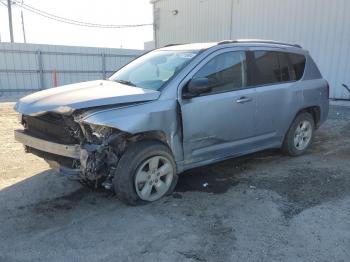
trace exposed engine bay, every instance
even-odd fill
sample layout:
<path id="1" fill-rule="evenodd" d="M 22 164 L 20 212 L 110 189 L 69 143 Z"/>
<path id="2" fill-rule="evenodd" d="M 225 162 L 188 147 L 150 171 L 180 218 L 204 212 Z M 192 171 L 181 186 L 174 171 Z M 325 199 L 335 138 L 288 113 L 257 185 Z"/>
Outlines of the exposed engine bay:
<path id="1" fill-rule="evenodd" d="M 81 121 L 84 113 L 78 111 L 71 115 L 63 115 L 56 113 L 48 113 L 38 116 L 30 116 L 22 115 L 21 122 L 25 129 L 25 132 L 31 135 L 45 140 L 67 145 L 80 145 L 80 159 L 71 158 L 42 151 L 26 146 L 26 151 L 34 154 L 45 159 L 52 167 L 59 167 L 61 173 L 72 176 L 73 175 L 83 183 L 90 186 L 97 187 L 101 185 L 108 189 L 112 188 L 112 181 L 118 162 L 129 143 L 138 139 L 139 136 L 134 136 L 122 131 L 108 127 L 102 126 L 85 124 Z"/>

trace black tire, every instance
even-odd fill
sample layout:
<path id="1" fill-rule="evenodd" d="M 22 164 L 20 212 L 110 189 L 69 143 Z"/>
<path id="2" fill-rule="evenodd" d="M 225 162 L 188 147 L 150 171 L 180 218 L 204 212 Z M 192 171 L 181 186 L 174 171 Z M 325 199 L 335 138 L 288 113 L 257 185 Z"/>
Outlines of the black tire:
<path id="1" fill-rule="evenodd" d="M 170 187 L 164 195 L 167 195 L 172 193 L 176 185 L 178 178 L 176 171 L 176 166 L 173 155 L 168 147 L 164 144 L 160 142 L 153 140 L 147 140 L 143 141 L 140 141 L 130 146 L 121 158 L 118 164 L 115 177 L 113 179 L 113 184 L 116 195 L 121 201 L 129 205 L 137 205 L 144 204 L 148 202 L 141 199 L 138 195 L 135 188 L 134 181 L 136 172 L 141 165 L 145 161 L 150 158 L 156 156 L 160 156 L 166 158 L 171 164 L 173 168 L 174 172 L 172 181 Z"/>
<path id="2" fill-rule="evenodd" d="M 314 137 L 315 125 L 315 121 L 313 117 L 310 113 L 306 112 L 304 112 L 297 115 L 285 136 L 283 144 L 281 149 L 284 154 L 291 156 L 298 156 L 303 154 L 308 149 L 312 142 Z M 296 131 L 298 127 L 303 121 L 307 121 L 310 123 L 311 127 L 311 137 L 306 147 L 301 150 L 296 147 L 294 142 L 294 138 Z"/>

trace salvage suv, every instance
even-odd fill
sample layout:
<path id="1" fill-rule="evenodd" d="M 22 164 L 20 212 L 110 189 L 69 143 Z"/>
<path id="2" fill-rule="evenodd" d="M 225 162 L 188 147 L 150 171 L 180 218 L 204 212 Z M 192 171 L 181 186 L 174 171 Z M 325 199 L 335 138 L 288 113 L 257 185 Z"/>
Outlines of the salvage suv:
<path id="1" fill-rule="evenodd" d="M 58 87 L 38 92 L 22 98 L 15 106 L 24 129 L 15 131 L 15 139 L 25 145 L 25 150 L 43 158 L 51 164 L 59 165 L 62 172 L 76 175 L 85 183 L 113 188 L 118 198 L 127 203 L 133 205 L 157 200 L 163 196 L 172 192 L 177 182 L 179 173 L 192 168 L 270 148 L 281 148 L 284 153 L 293 156 L 302 155 L 311 144 L 315 130 L 327 119 L 329 87 L 308 52 L 299 46 L 271 41 L 249 40 L 237 40 L 211 43 L 171 45 L 146 53 L 120 69 L 107 80 L 92 81 Z"/>

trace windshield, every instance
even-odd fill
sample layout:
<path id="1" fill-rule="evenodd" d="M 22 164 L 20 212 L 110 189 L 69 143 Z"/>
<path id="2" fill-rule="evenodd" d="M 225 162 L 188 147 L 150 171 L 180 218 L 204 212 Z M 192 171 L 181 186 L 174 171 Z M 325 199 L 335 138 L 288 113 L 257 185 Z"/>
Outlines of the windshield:
<path id="1" fill-rule="evenodd" d="M 170 78 L 178 73 L 199 51 L 199 50 L 190 51 L 186 50 L 179 51 L 157 50 L 146 54 L 133 61 L 118 71 L 109 78 L 110 80 L 133 86 L 155 90 L 159 90 L 162 86 L 168 82 Z"/>

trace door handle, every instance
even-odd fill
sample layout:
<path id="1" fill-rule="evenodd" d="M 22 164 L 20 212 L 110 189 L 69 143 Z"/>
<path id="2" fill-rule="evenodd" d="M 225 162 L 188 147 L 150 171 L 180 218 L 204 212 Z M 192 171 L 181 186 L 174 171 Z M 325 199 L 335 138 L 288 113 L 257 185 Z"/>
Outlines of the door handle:
<path id="1" fill-rule="evenodd" d="M 237 103 L 242 103 L 240 104 L 246 103 L 252 101 L 252 98 L 246 97 L 242 97 L 236 100 Z"/>

